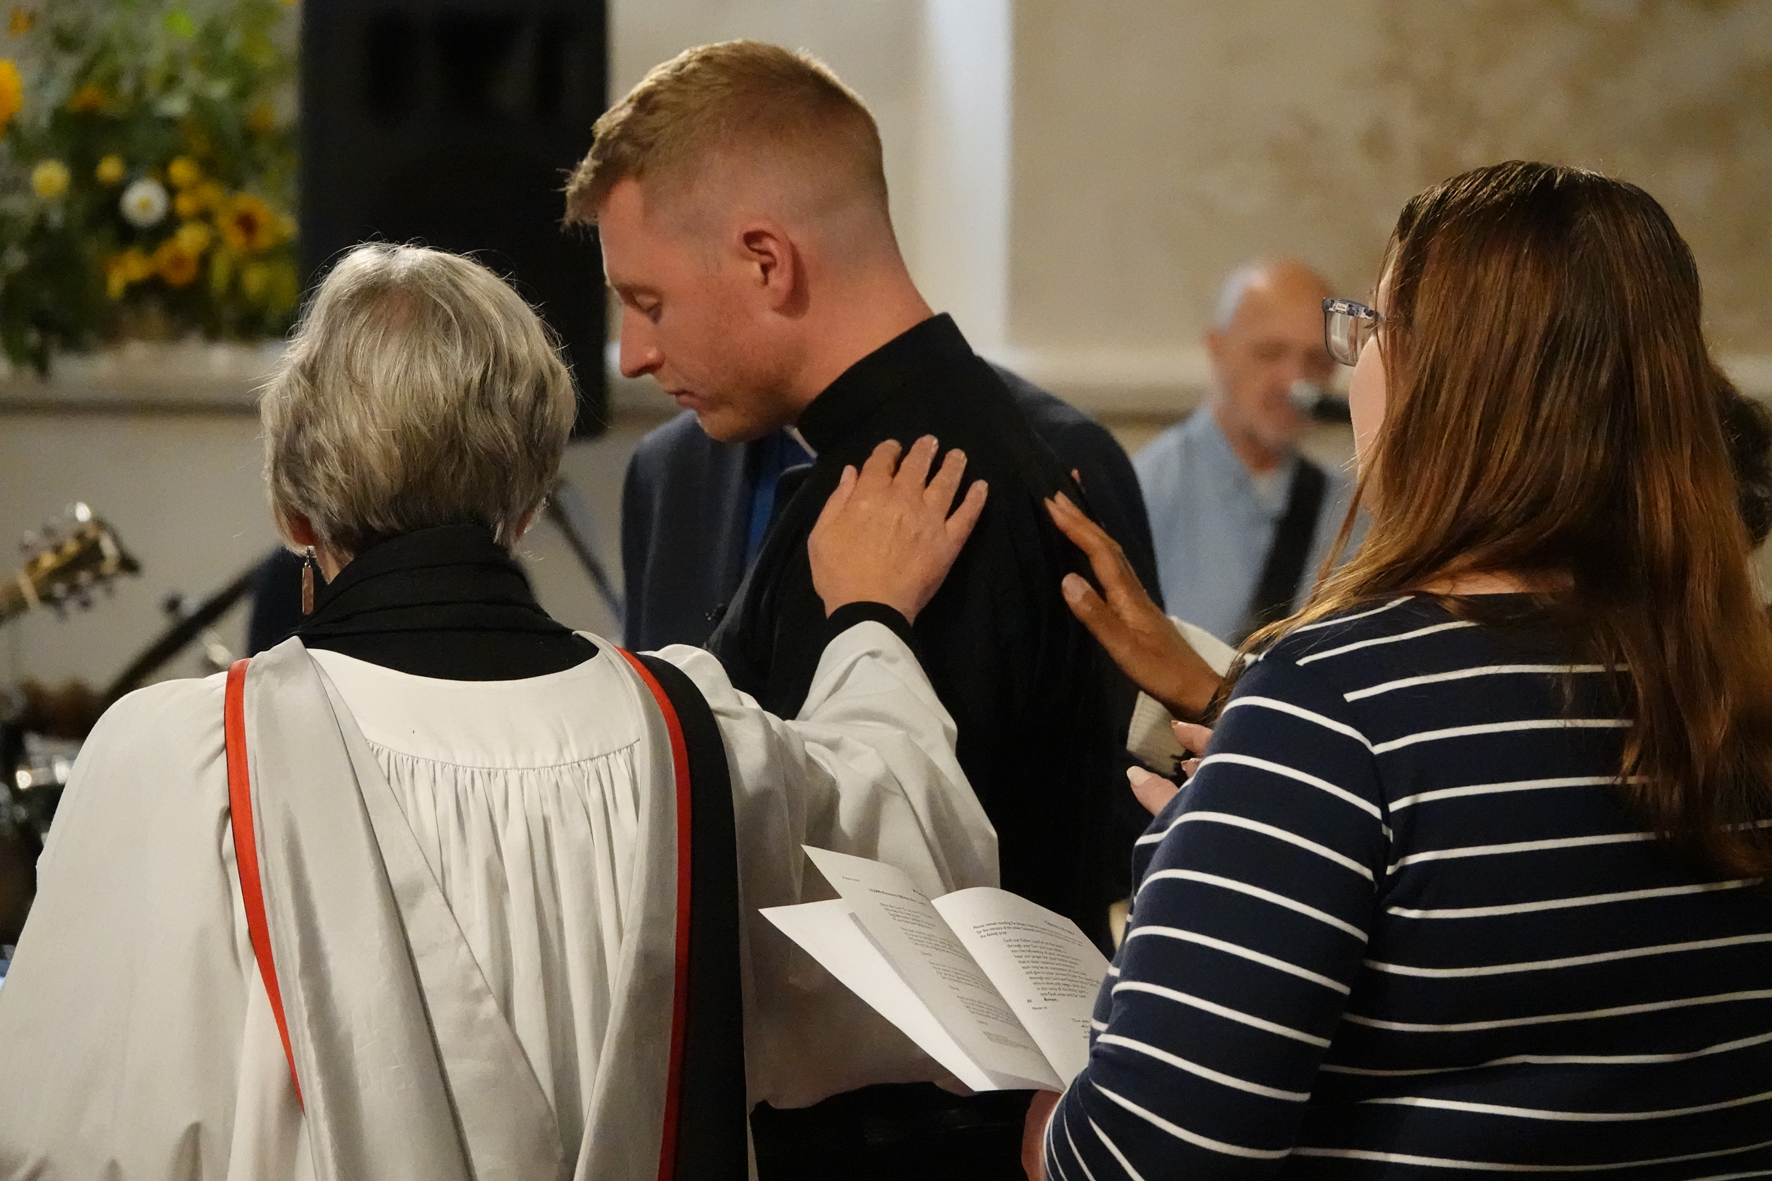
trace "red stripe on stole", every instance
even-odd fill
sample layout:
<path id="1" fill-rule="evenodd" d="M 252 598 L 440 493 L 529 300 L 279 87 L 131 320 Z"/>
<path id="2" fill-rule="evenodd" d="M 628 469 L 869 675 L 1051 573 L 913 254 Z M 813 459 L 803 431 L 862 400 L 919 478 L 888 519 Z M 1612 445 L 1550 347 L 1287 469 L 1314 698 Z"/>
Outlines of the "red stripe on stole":
<path id="1" fill-rule="evenodd" d="M 659 1181 L 672 1181 L 675 1174 L 675 1155 L 681 1096 L 687 1009 L 689 941 L 691 910 L 691 795 L 687 746 L 678 716 L 663 687 L 641 661 L 624 649 L 616 648 L 650 690 L 666 722 L 671 746 L 677 798 L 677 913 L 675 937 L 674 986 L 669 1069 L 658 1172 Z"/>
<path id="2" fill-rule="evenodd" d="M 239 877 L 250 940 L 286 1055 L 298 1103 L 304 1107 L 270 942 L 255 834 L 247 743 L 244 694 L 249 658 L 236 661 L 229 669 L 226 685 L 224 716 L 224 733 L 231 819 Z"/>

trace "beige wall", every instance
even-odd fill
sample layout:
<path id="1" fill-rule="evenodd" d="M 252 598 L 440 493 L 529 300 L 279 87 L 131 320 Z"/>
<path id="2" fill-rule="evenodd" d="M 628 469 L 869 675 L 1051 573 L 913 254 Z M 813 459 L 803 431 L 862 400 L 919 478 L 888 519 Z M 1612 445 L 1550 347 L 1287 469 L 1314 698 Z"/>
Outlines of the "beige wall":
<path id="1" fill-rule="evenodd" d="M 1352 296 L 1369 290 L 1384 240 L 1403 200 L 1427 184 L 1472 166 L 1520 156 L 1593 167 L 1640 183 L 1664 203 L 1694 248 L 1705 280 L 1713 339 L 1745 384 L 1772 395 L 1772 227 L 1772 5 L 1753 0 L 1582 3 L 1575 0 L 1242 0 L 1238 4 L 1159 0 L 1020 0 L 1016 3 L 1010 339 L 1030 368 L 1087 401 L 1152 411 L 1191 392 L 1205 374 L 1196 347 L 1222 276 L 1241 260 L 1263 253 L 1291 253 L 1317 265 Z"/>
<path id="2" fill-rule="evenodd" d="M 990 120 L 945 126 L 942 103 L 995 101 L 951 86 L 932 100 L 932 69 L 954 69 L 953 50 L 991 25 L 955 19 L 1007 0 L 616 0 L 612 7 L 613 82 L 618 91 L 688 44 L 747 35 L 813 49 L 864 95 L 882 125 L 899 229 L 919 278 L 942 307 L 989 308 L 994 284 L 1007 295 L 1005 359 L 1101 414 L 1133 450 L 1195 400 L 1206 375 L 1196 344 L 1222 274 L 1258 252 L 1292 252 L 1319 264 L 1344 291 L 1364 291 L 1400 202 L 1425 184 L 1468 166 L 1517 154 L 1596 166 L 1640 182 L 1664 201 L 1694 246 L 1704 273 L 1715 340 L 1756 393 L 1772 393 L 1772 5 L 1754 0 L 1336 0 L 1014 0 L 1010 25 L 1012 148 L 1003 192 L 968 190 L 934 166 L 977 137 L 976 151 L 992 151 Z M 115 521 L 148 569 L 85 619 L 27 618 L 0 635 L 0 674 L 106 679 L 160 628 L 159 599 L 174 588 L 199 597 L 273 543 L 257 471 L 256 418 L 240 411 L 243 384 L 205 414 L 0 412 L 0 537 L 33 526 L 68 499 L 84 498 Z M 566 468 L 591 500 L 604 552 L 615 562 L 621 473 L 634 440 L 670 408 L 647 381 L 622 390 L 610 437 L 572 449 Z M 607 632 L 613 626 L 560 541 L 543 525 L 524 546 L 543 601 L 568 623 Z M 988 262 L 953 265 L 956 245 L 929 232 L 953 201 L 1002 202 L 1009 247 L 993 275 Z M 1346 453 L 1345 435 L 1325 430 L 1312 443 L 1326 459 Z M 0 411 L 36 387 L 0 381 Z"/>

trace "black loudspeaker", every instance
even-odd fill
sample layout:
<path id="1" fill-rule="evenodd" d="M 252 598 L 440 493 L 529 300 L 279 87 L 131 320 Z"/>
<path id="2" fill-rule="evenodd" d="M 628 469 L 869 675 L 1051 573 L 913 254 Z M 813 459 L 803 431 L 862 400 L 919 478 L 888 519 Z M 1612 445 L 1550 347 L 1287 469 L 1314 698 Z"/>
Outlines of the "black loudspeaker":
<path id="1" fill-rule="evenodd" d="M 604 282 L 594 234 L 561 228 L 564 178 L 590 146 L 592 123 L 607 105 L 607 5 L 596 0 L 310 0 L 303 5 L 300 216 L 303 282 L 310 287 L 342 251 L 363 240 L 414 241 L 455 252 L 469 252 L 512 280 L 559 334 L 573 367 L 581 397 L 575 434 L 599 434 L 606 423 Z"/>

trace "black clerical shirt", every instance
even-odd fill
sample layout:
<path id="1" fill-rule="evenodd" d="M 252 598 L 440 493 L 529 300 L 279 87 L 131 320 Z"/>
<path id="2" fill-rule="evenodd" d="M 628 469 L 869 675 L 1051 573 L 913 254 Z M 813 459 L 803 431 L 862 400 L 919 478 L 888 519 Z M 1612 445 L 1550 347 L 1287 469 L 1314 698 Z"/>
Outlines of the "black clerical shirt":
<path id="1" fill-rule="evenodd" d="M 528 678 L 565 670 L 597 655 L 596 645 L 549 617 L 536 600 L 521 566 L 483 524 L 439 526 L 397 536 L 363 550 L 316 594 L 315 610 L 295 632 L 307 647 L 335 651 L 407 674 L 454 680 L 503 680 Z"/>
<path id="2" fill-rule="evenodd" d="M 986 478 L 991 491 L 981 519 L 943 586 L 914 623 L 915 647 L 938 695 L 958 724 L 958 757 L 999 836 L 1002 886 L 1070 917 L 1099 942 L 1106 942 L 1108 904 L 1127 893 L 1133 828 L 1115 822 L 1118 796 L 1126 793 L 1116 754 L 1124 747 L 1129 699 L 1119 688 L 1118 674 L 1060 597 L 1063 574 L 1084 569 L 1081 556 L 1050 522 L 1041 500 L 1060 489 L 1083 504 L 1079 492 L 990 366 L 973 352 L 948 315 L 919 324 L 852 366 L 810 404 L 796 425 L 817 456 L 792 495 L 785 477 L 776 518 L 753 567 L 709 644 L 734 681 L 773 712 L 792 718 L 805 699 L 825 638 L 824 609 L 812 583 L 806 539 L 845 465 L 860 465 L 885 438 L 909 445 L 925 433 L 967 453 L 967 479 Z"/>

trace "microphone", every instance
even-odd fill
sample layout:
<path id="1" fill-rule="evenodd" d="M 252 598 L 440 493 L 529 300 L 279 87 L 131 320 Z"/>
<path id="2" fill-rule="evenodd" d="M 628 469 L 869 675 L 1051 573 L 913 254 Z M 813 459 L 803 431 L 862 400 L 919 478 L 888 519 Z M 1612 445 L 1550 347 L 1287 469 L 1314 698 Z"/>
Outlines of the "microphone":
<path id="1" fill-rule="evenodd" d="M 1317 422 L 1351 424 L 1351 416 L 1346 398 L 1338 396 L 1326 388 L 1308 379 L 1301 379 L 1293 382 L 1288 392 L 1288 401 L 1298 410 Z"/>

